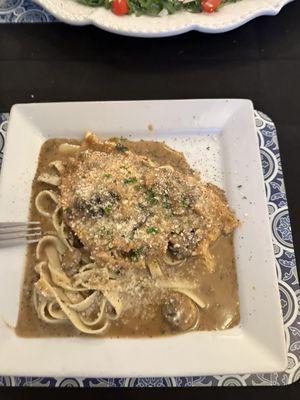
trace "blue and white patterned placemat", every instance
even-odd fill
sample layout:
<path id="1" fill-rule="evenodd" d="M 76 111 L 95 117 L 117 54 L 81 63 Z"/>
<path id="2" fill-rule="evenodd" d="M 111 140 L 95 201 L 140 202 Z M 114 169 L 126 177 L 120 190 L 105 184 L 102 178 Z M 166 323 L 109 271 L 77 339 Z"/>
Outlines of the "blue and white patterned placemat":
<path id="1" fill-rule="evenodd" d="M 57 20 L 45 10 L 43 9 L 32 1 L 28 0 L 0 0 L 0 23 L 27 23 L 56 22 Z"/>
<path id="2" fill-rule="evenodd" d="M 52 387 L 63 386 L 98 387 L 141 387 L 192 386 L 222 386 L 285 385 L 293 383 L 300 379 L 300 292 L 294 253 L 291 229 L 277 138 L 276 129 L 273 123 L 267 116 L 260 112 L 255 112 L 257 130 L 260 146 L 262 164 L 269 209 L 270 221 L 272 227 L 274 252 L 276 257 L 276 264 L 284 322 L 288 355 L 288 366 L 285 372 L 266 374 L 253 374 L 218 376 L 185 377 L 175 378 L 170 377 L 158 378 L 119 378 L 115 379 L 102 377 L 96 378 L 77 378 L 33 377 L 19 377 L 0 376 L 0 386 L 39 386 Z M 8 121 L 8 114 L 0 114 L 0 167 L 4 147 Z M 15 3 L 22 3 L 22 0 L 16 0 Z"/>

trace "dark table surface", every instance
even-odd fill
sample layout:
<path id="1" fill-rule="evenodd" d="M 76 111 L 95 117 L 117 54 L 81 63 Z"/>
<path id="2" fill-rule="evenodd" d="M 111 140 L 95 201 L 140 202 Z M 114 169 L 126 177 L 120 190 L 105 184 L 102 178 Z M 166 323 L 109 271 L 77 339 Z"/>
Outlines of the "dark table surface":
<path id="1" fill-rule="evenodd" d="M 256 108 L 268 114 L 277 125 L 281 154 L 288 197 L 296 254 L 298 260 L 300 256 L 300 109 L 300 0 L 295 1 L 284 8 L 278 17 L 261 17 L 234 31 L 224 34 L 210 35 L 193 32 L 176 37 L 160 39 L 147 39 L 127 38 L 107 33 L 93 27 L 74 27 L 62 24 L 23 24 L 0 24 L 0 112 L 7 112 L 13 104 L 23 102 L 111 100 L 204 98 L 247 98 L 252 100 Z M 204 388 L 136 391 L 131 389 L 109 390 L 80 393 L 68 390 L 58 395 L 70 398 L 91 397 L 134 399 L 167 398 L 178 399 L 183 397 L 194 399 L 203 396 L 226 399 L 245 397 L 251 398 L 269 395 L 279 399 L 285 396 L 289 399 L 300 398 L 299 384 L 284 388 L 254 388 L 226 390 Z M 23 398 L 57 397 L 57 392 L 4 388 L 0 392 L 2 398 Z"/>

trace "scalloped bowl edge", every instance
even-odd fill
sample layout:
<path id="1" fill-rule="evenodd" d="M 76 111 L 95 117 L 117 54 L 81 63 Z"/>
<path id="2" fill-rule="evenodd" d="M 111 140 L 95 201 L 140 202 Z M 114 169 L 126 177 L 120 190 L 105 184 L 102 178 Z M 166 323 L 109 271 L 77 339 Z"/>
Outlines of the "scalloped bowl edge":
<path id="1" fill-rule="evenodd" d="M 176 14 L 176 21 L 172 15 L 157 18 L 144 16 L 138 17 L 133 15 L 129 16 L 121 17 L 116 16 L 109 11 L 102 8 L 93 8 L 81 5 L 74 0 L 33 0 L 38 4 L 45 9 L 59 20 L 72 25 L 93 25 L 107 31 L 127 36 L 151 38 L 172 36 L 188 32 L 193 30 L 206 33 L 221 33 L 229 31 L 239 27 L 253 19 L 262 16 L 273 16 L 278 14 L 283 7 L 294 0 L 242 0 L 247 3 L 248 7 L 241 8 L 242 3 L 234 3 L 223 8 L 218 14 L 218 18 L 214 15 L 207 15 L 201 18 L 201 23 L 196 20 L 198 14 L 193 14 L 186 12 L 181 12 Z M 135 22 L 139 22 L 136 26 Z"/>

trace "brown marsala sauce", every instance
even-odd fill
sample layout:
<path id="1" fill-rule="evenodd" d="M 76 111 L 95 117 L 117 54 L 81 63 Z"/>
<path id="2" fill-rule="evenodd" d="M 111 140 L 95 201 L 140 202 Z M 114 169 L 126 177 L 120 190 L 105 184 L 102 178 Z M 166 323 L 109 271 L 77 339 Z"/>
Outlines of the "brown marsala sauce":
<path id="1" fill-rule="evenodd" d="M 240 319 L 237 278 L 234 254 L 233 239 L 232 234 L 227 236 L 221 236 L 212 247 L 211 251 L 215 258 L 216 264 L 215 270 L 211 273 L 202 263 L 199 257 L 191 257 L 187 262 L 180 266 L 162 266 L 163 272 L 167 275 L 197 282 L 202 299 L 208 304 L 207 308 L 200 310 L 200 326 L 198 330 L 218 330 L 232 327 L 238 324 Z M 39 319 L 33 305 L 32 296 L 34 282 L 39 278 L 34 269 L 36 262 L 35 251 L 36 245 L 28 245 L 25 268 L 24 281 L 21 296 L 18 320 L 16 328 L 16 335 L 24 337 L 58 337 L 87 336 L 78 331 L 69 321 L 55 324 L 47 324 Z M 145 320 L 130 314 L 128 310 L 117 320 L 112 322 L 110 327 L 102 337 L 149 337 L 178 334 L 165 320 L 162 316 L 160 306 L 157 302 L 143 312 L 148 315 Z M 32 186 L 29 220 L 40 220 L 43 232 L 54 231 L 50 220 L 40 215 L 35 208 L 34 201 L 35 197 L 42 189 L 49 188 L 47 184 L 38 182 L 37 178 L 47 167 L 50 162 L 65 158 L 57 152 L 59 145 L 66 142 L 76 144 L 81 142 L 67 139 L 49 139 L 43 145 L 40 152 L 37 170 Z M 124 144 L 131 150 L 138 154 L 147 156 L 162 165 L 170 164 L 179 171 L 187 174 L 191 173 L 191 169 L 184 157 L 181 153 L 166 150 L 162 143 L 151 141 L 132 142 L 125 139 Z"/>

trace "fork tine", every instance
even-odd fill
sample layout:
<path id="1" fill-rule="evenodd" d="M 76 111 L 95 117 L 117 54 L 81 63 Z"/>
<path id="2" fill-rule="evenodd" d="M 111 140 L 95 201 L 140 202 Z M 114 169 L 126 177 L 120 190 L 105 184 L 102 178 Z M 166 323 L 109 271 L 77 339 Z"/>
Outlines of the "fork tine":
<path id="1" fill-rule="evenodd" d="M 25 227 L 10 227 L 4 228 L 0 227 L 0 236 L 2 235 L 16 233 L 23 233 L 25 234 L 26 232 L 31 233 L 37 232 L 41 230 L 41 227 L 36 227 L 30 228 L 23 226 Z"/>
<path id="2" fill-rule="evenodd" d="M 0 248 L 13 246 L 23 244 L 30 244 L 39 242 L 40 238 L 40 237 L 35 239 L 27 240 L 23 237 L 24 238 L 16 238 L 11 240 L 5 241 L 4 242 L 1 238 L 0 241 Z"/>
<path id="3" fill-rule="evenodd" d="M 10 222 L 4 223 L 0 223 L 0 229 L 3 228 L 20 227 L 40 226 L 40 222 L 38 221 L 29 221 L 27 222 L 14 222 L 8 223 Z"/>
<path id="4" fill-rule="evenodd" d="M 13 245 L 28 243 L 35 243 L 39 241 L 42 236 L 42 232 L 40 222 L 36 221 L 29 222 L 0 223 L 0 247 L 12 246 Z"/>
<path id="5" fill-rule="evenodd" d="M 17 234 L 9 235 L 3 236 L 5 235 L 0 236 L 0 241 L 12 240 L 16 239 L 20 239 L 25 238 L 23 239 L 30 240 L 32 238 L 36 238 L 41 237 L 41 232 L 35 232 L 37 233 L 29 234 L 23 234 L 15 235 Z"/>

